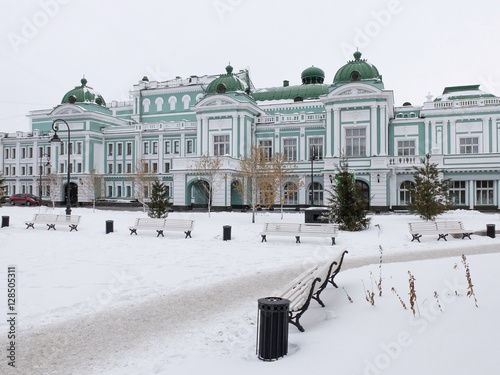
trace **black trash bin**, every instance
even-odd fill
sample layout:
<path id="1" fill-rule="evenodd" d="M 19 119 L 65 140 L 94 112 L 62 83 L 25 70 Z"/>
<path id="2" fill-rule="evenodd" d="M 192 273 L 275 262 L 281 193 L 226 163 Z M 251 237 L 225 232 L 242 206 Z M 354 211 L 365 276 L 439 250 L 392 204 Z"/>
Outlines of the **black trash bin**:
<path id="1" fill-rule="evenodd" d="M 486 227 L 487 227 L 486 231 L 486 235 L 492 238 L 495 238 L 495 224 L 487 224 Z"/>
<path id="2" fill-rule="evenodd" d="M 231 240 L 231 226 L 227 225 L 224 225 L 223 228 L 223 240 L 226 241 Z"/>
<path id="3" fill-rule="evenodd" d="M 106 220 L 106 234 L 110 233 L 114 231 L 114 224 L 113 220 Z"/>
<path id="4" fill-rule="evenodd" d="M 2 228 L 4 227 L 8 227 L 9 225 L 9 221 L 10 217 L 8 216 L 2 216 L 1 226 Z"/>
<path id="5" fill-rule="evenodd" d="M 257 346 L 257 354 L 259 359 L 266 361 L 272 361 L 284 356 L 288 353 L 288 337 L 289 315 L 289 300 L 277 297 L 266 297 L 258 300 Z"/>

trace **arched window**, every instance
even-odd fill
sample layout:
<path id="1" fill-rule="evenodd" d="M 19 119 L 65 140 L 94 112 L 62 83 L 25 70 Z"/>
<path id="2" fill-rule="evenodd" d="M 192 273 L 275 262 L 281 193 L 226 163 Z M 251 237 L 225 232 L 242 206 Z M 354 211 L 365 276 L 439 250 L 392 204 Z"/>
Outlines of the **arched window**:
<path id="1" fill-rule="evenodd" d="M 143 107 L 143 112 L 145 113 L 149 112 L 149 110 L 151 102 L 149 99 L 144 99 L 142 103 Z"/>
<path id="2" fill-rule="evenodd" d="M 313 184 L 312 191 L 311 190 L 311 184 L 309 184 L 308 192 L 309 198 L 309 204 L 311 201 L 311 194 L 313 194 L 313 201 L 314 205 L 323 205 L 323 193 L 324 193 L 322 184 L 318 182 L 314 182 Z"/>
<path id="3" fill-rule="evenodd" d="M 185 111 L 187 109 L 189 109 L 189 105 L 191 100 L 191 97 L 188 95 L 184 95 L 182 98 L 182 100 L 184 107 Z"/>
<path id="4" fill-rule="evenodd" d="M 159 97 L 155 100 L 155 103 L 157 107 L 157 111 L 160 112 L 162 111 L 162 107 L 164 103 L 164 102 L 163 98 Z"/>
<path id="5" fill-rule="evenodd" d="M 401 183 L 399 191 L 399 200 L 400 200 L 399 204 L 402 205 L 406 205 L 410 203 L 413 200 L 410 193 L 410 189 L 414 188 L 415 184 L 411 181 L 405 181 Z"/>
<path id="6" fill-rule="evenodd" d="M 274 202 L 274 198 L 275 198 L 273 190 L 271 185 L 270 184 L 266 184 L 266 185 L 261 186 L 259 191 L 260 199 L 260 204 L 263 206 L 267 207 L 271 207 Z"/>
<path id="7" fill-rule="evenodd" d="M 284 204 L 287 205 L 294 205 L 298 204 L 298 189 L 296 184 L 292 182 L 287 182 L 284 187 Z"/>
<path id="8" fill-rule="evenodd" d="M 175 111 L 176 104 L 177 102 L 177 98 L 175 96 L 171 96 L 168 100 L 168 101 L 170 105 L 170 111 Z"/>

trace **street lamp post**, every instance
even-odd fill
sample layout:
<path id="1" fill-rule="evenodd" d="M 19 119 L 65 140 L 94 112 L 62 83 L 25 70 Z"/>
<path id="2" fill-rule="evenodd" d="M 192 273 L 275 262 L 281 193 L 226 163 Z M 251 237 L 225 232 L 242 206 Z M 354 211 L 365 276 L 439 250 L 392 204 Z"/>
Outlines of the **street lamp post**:
<path id="1" fill-rule="evenodd" d="M 311 165 L 311 179 L 310 198 L 310 206 L 314 206 L 314 179 L 313 175 L 314 171 L 313 166 L 314 160 L 316 160 L 316 157 L 315 146 L 311 146 L 311 153 L 310 157 Z"/>
<path id="2" fill-rule="evenodd" d="M 59 128 L 56 123 L 59 121 L 63 122 L 67 126 L 68 132 L 68 146 L 66 151 L 68 155 L 67 174 L 66 198 L 66 215 L 71 215 L 71 211 L 70 188 L 70 170 L 71 162 L 70 155 L 71 157 L 70 148 L 70 128 L 68 124 L 65 120 L 59 119 L 55 119 L 52 124 L 52 128 L 55 133 L 53 137 L 49 142 L 56 142 L 63 143 L 57 134 Z"/>

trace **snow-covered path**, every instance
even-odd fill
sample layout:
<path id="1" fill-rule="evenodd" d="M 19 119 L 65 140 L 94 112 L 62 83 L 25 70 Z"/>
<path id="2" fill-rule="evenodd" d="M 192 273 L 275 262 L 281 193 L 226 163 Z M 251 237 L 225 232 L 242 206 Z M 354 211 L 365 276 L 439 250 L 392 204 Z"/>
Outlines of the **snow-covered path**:
<path id="1" fill-rule="evenodd" d="M 149 353 L 160 348 L 167 352 L 175 353 L 171 359 L 175 361 L 175 356 L 189 355 L 175 350 L 176 344 L 182 341 L 185 346 L 188 339 L 200 340 L 200 332 L 208 336 L 215 334 L 209 330 L 215 323 L 225 319 L 231 320 L 239 315 L 244 317 L 251 311 L 256 311 L 256 299 L 271 295 L 274 291 L 285 285 L 304 269 L 304 264 L 289 268 L 269 270 L 248 275 L 243 275 L 220 282 L 210 283 L 204 286 L 171 292 L 167 290 L 159 295 L 154 295 L 90 314 L 84 314 L 58 323 L 37 327 L 31 327 L 22 333 L 22 353 L 19 359 L 19 364 L 24 375 L 54 374 L 99 374 L 106 373 L 106 369 L 117 369 L 122 367 L 125 358 L 140 357 L 141 353 Z M 473 246 L 472 242 L 470 247 L 465 250 L 460 248 L 426 251 L 416 251 L 404 255 L 398 254 L 384 256 L 384 263 L 443 258 L 454 256 L 500 252 L 499 245 Z M 343 271 L 379 262 L 379 258 L 374 256 L 351 257 L 347 254 Z M 233 333 L 233 340 L 238 340 L 238 334 L 243 334 L 241 340 L 247 340 L 253 333 L 243 331 L 255 329 L 253 318 L 248 318 L 242 331 Z M 206 337 L 208 341 L 217 339 Z"/>

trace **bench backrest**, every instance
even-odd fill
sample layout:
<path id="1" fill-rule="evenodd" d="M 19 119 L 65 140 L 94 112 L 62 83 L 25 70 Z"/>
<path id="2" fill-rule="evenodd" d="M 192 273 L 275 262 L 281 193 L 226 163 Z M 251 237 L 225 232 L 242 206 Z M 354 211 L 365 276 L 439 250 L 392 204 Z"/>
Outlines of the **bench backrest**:
<path id="1" fill-rule="evenodd" d="M 35 214 L 34 217 L 33 221 L 42 222 L 47 222 L 51 223 L 56 221 L 58 215 L 54 214 Z"/>
<path id="2" fill-rule="evenodd" d="M 56 221 L 57 223 L 66 224 L 79 224 L 81 216 L 77 215 L 57 215 Z"/>
<path id="3" fill-rule="evenodd" d="M 444 221 L 440 222 L 436 222 L 437 229 L 440 230 L 446 231 L 447 230 L 462 230 L 464 229 L 463 224 L 461 221 Z"/>
<path id="4" fill-rule="evenodd" d="M 194 224 L 194 220 L 173 219 L 166 219 L 164 225 L 165 229 L 170 230 L 193 230 Z"/>
<path id="5" fill-rule="evenodd" d="M 302 224 L 296 223 L 298 224 L 292 223 L 265 223 L 264 228 L 264 232 L 283 232 L 298 233 L 300 230 L 300 225 Z"/>
<path id="6" fill-rule="evenodd" d="M 430 221 L 426 222 L 412 222 L 408 223 L 409 229 L 411 233 L 416 233 L 424 231 L 436 231 L 437 229 L 436 222 Z"/>
<path id="7" fill-rule="evenodd" d="M 318 233 L 337 234 L 338 232 L 338 228 L 339 228 L 338 224 L 301 224 L 300 229 L 301 232 L 308 233 Z"/>
<path id="8" fill-rule="evenodd" d="M 165 219 L 161 218 L 138 218 L 137 217 L 135 226 L 149 226 L 153 227 L 164 226 L 165 222 Z"/>

